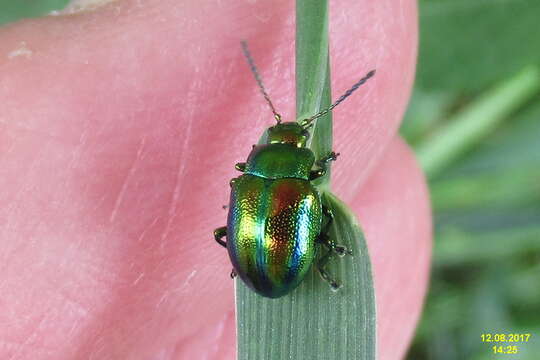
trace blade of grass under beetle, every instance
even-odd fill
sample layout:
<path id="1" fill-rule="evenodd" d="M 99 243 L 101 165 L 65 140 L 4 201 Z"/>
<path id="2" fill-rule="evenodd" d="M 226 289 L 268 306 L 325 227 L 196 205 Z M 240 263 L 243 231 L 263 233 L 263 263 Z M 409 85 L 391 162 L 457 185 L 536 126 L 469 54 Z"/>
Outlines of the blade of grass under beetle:
<path id="1" fill-rule="evenodd" d="M 329 235 L 339 243 L 348 247 L 355 255 L 331 259 L 327 268 L 344 286 L 337 292 L 332 292 L 313 267 L 299 287 L 290 294 L 278 299 L 269 299 L 259 296 L 248 288 L 240 281 L 236 281 L 236 298 L 238 359 L 294 359 L 298 360 L 333 359 L 375 359 L 376 343 L 375 304 L 370 262 L 364 238 L 354 216 L 345 205 L 327 190 L 330 177 L 326 176 L 316 183 L 322 195 L 323 203 L 334 211 L 335 219 Z M 306 0 L 297 0 L 296 67 L 297 113 L 298 121 L 314 114 L 331 104 L 330 79 L 328 56 L 328 10 L 326 1 L 311 2 Z M 331 113 L 318 119 L 312 133 L 310 147 L 318 158 L 332 152 L 332 126 Z"/>
<path id="2" fill-rule="evenodd" d="M 338 259 L 332 259 L 328 267 L 332 274 L 344 284 L 338 292 L 332 292 L 327 284 L 313 268 L 298 288 L 290 294 L 282 298 L 270 299 L 259 296 L 238 281 L 237 285 L 238 359 L 251 359 L 264 360 L 268 359 L 323 360 L 350 360 L 375 359 L 376 343 L 375 305 L 370 263 L 365 241 L 353 215 L 342 202 L 326 191 L 323 195 L 323 203 L 333 209 L 335 217 L 330 236 L 353 251 L 354 255 Z"/>

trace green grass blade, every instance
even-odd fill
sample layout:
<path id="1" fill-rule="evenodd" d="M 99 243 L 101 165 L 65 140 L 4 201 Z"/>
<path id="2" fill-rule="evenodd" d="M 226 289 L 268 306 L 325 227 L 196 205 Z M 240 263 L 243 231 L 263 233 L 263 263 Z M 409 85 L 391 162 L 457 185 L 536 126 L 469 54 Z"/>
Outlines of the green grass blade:
<path id="1" fill-rule="evenodd" d="M 333 211 L 335 218 L 329 234 L 332 239 L 352 250 L 353 256 L 331 259 L 327 267 L 328 271 L 344 285 L 338 292 L 331 291 L 329 285 L 320 277 L 314 265 L 299 288 L 286 296 L 276 299 L 268 299 L 255 294 L 240 281 L 236 281 L 238 359 L 249 359 L 264 360 L 268 359 L 325 360 L 375 360 L 376 343 L 375 303 L 370 261 L 364 237 L 352 213 L 334 196 L 328 191 L 330 177 L 326 176 L 316 183 L 322 194 L 323 203 Z M 306 0 L 297 0 L 296 76 L 297 80 L 297 120 L 314 115 L 321 109 L 331 104 L 330 80 L 328 57 L 328 10 L 326 1 L 311 2 Z M 331 113 L 317 120 L 312 134 L 310 146 L 318 158 L 332 151 L 332 128 Z"/>
<path id="2" fill-rule="evenodd" d="M 328 6 L 327 1 L 312 2 L 303 0 L 296 2 L 297 21 L 296 26 L 296 96 L 297 121 L 300 121 L 317 113 L 331 104 L 330 75 L 328 49 Z M 317 158 L 323 157 L 332 151 L 332 114 L 329 113 L 316 121 L 310 139 L 310 147 Z M 319 186 L 328 187 L 330 179 L 330 171 L 323 177 L 315 181 L 315 185 Z"/>
<path id="3" fill-rule="evenodd" d="M 297 0 L 296 5 L 296 89 L 297 95 L 296 99 L 297 117 L 300 119 L 316 114 L 321 107 L 321 101 L 324 88 L 328 85 L 327 81 L 328 69 L 328 6 L 327 1 L 319 1 L 315 2 L 303 0 Z"/>

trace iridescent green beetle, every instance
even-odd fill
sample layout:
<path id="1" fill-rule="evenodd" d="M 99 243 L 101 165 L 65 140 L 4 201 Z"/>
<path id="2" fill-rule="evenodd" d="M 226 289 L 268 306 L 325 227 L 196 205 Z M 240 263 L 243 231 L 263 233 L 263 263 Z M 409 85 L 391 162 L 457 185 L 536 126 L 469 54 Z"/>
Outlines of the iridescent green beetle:
<path id="1" fill-rule="evenodd" d="M 242 42 L 244 53 L 262 93 L 273 111 L 277 124 L 267 129 L 267 142 L 263 145 L 254 146 L 246 162 L 236 164 L 236 168 L 244 174 L 230 181 L 231 192 L 227 225 L 214 230 L 215 241 L 227 248 L 233 267 L 232 276 L 238 274 L 245 284 L 262 296 L 276 298 L 287 294 L 299 285 L 314 261 L 318 243 L 328 250 L 317 262 L 318 271 L 334 290 L 340 287 L 338 282 L 331 278 L 324 267 L 333 253 L 342 256 L 349 253 L 345 247 L 335 244 L 327 235 L 333 216 L 331 211 L 322 205 L 320 195 L 311 182 L 325 174 L 329 162 L 335 160 L 338 154 L 333 152 L 316 161 L 313 152 L 306 147 L 310 128 L 315 120 L 330 111 L 376 73 L 372 70 L 328 108 L 313 116 L 300 122 L 281 122 L 281 117 L 275 110 L 263 86 L 246 44 Z M 227 241 L 222 240 L 226 235 Z"/>

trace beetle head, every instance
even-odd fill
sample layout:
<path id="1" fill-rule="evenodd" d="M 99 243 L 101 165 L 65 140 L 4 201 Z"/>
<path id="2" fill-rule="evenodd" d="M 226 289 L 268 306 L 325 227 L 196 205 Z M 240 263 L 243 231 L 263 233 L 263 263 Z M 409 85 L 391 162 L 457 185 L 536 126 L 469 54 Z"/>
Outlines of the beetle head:
<path id="1" fill-rule="evenodd" d="M 277 143 L 293 145 L 297 147 L 305 147 L 307 140 L 309 137 L 309 132 L 305 129 L 297 122 L 287 122 L 283 123 L 279 123 L 273 126 L 268 129 L 268 137 L 267 144 L 275 144 Z"/>

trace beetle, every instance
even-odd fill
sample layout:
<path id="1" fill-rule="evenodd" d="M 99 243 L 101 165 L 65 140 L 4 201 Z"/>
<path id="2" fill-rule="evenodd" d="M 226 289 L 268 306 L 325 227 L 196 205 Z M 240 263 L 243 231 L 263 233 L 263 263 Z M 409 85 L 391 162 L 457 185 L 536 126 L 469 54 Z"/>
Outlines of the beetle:
<path id="1" fill-rule="evenodd" d="M 324 246 L 328 251 L 317 260 L 317 268 L 322 278 L 329 283 L 331 289 L 337 290 L 340 285 L 324 268 L 332 254 L 342 256 L 352 253 L 343 246 L 337 244 L 327 235 L 333 219 L 333 212 L 321 203 L 321 195 L 311 182 L 327 173 L 329 162 L 335 161 L 339 154 L 332 152 L 316 161 L 314 153 L 307 147 L 309 131 L 315 120 L 329 112 L 367 80 L 374 75 L 375 71 L 371 71 L 328 108 L 311 117 L 298 122 L 281 122 L 281 116 L 276 111 L 263 85 L 246 43 L 242 42 L 242 49 L 262 93 L 271 108 L 277 123 L 266 130 L 267 137 L 266 144 L 254 145 L 245 163 L 237 163 L 235 167 L 242 175 L 230 181 L 231 192 L 228 210 L 227 225 L 216 229 L 214 233 L 215 240 L 227 249 L 233 267 L 231 277 L 238 275 L 247 286 L 264 297 L 275 298 L 286 295 L 299 285 L 315 260 L 318 244 Z"/>

